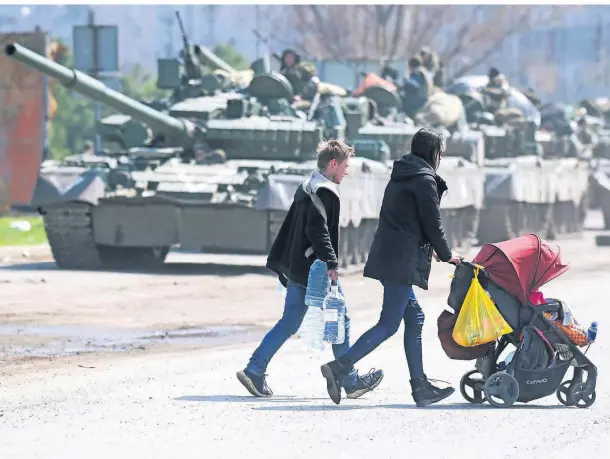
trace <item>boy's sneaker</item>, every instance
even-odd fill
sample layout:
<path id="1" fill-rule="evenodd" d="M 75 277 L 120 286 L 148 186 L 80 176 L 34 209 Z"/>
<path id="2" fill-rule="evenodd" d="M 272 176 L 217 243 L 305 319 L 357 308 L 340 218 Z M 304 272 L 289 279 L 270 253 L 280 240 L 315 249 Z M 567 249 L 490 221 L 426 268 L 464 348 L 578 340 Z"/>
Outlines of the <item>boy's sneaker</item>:
<path id="1" fill-rule="evenodd" d="M 372 369 L 366 374 L 357 378 L 355 385 L 350 387 L 344 386 L 348 399 L 355 399 L 360 397 L 366 393 L 375 389 L 379 385 L 383 378 L 384 374 L 382 370 L 378 370 Z"/>
<path id="2" fill-rule="evenodd" d="M 423 407 L 440 401 L 448 397 L 454 393 L 455 389 L 451 387 L 441 388 L 435 386 L 431 384 L 425 375 L 420 378 L 415 380 L 411 380 L 412 391 L 412 395 L 417 407 Z M 441 383 L 445 381 L 437 381 Z"/>
<path id="3" fill-rule="evenodd" d="M 259 376 L 252 373 L 246 369 L 242 371 L 238 371 L 236 375 L 238 379 L 242 384 L 253 396 L 260 397 L 271 397 L 273 394 L 272 390 L 269 388 L 266 382 L 266 375 Z"/>

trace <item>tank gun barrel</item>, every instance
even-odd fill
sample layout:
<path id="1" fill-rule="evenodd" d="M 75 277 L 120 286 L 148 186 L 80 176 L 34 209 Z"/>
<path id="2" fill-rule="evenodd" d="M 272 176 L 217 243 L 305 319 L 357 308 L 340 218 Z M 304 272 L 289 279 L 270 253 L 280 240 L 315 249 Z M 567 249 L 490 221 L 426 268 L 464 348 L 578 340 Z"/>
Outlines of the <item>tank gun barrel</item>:
<path id="1" fill-rule="evenodd" d="M 227 72 L 231 74 L 235 73 L 237 69 L 235 69 L 203 45 L 194 45 L 194 53 L 202 62 L 215 70 L 219 69 Z"/>
<path id="2" fill-rule="evenodd" d="M 102 82 L 79 71 L 65 67 L 46 58 L 16 43 L 10 43 L 5 46 L 5 54 L 9 57 L 19 61 L 57 80 L 66 87 L 93 100 L 104 104 L 147 124 L 152 129 L 169 136 L 179 138 L 190 137 L 194 129 L 189 122 L 174 118 L 164 114 L 107 87 Z"/>

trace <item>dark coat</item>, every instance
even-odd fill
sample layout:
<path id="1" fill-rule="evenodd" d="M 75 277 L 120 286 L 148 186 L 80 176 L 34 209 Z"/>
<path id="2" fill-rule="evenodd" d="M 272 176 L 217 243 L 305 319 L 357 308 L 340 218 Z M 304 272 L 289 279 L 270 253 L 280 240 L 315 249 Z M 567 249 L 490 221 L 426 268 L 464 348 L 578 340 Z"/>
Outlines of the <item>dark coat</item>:
<path id="1" fill-rule="evenodd" d="M 284 220 L 270 251 L 266 266 L 279 275 L 280 282 L 285 286 L 288 279 L 306 287 L 310 268 L 316 258 L 326 262 L 329 269 L 337 269 L 338 263 L 340 199 L 335 185 L 326 179 L 323 175 L 316 171 L 298 187 L 291 206 Z"/>
<path id="2" fill-rule="evenodd" d="M 385 190 L 378 226 L 364 271 L 364 276 L 382 281 L 414 285 L 427 290 L 432 258 L 432 249 L 434 249 L 442 261 L 446 262 L 451 259 L 452 252 L 445 236 L 440 214 L 440 197 L 447 189 L 446 184 L 425 160 L 412 154 L 407 154 L 394 162 L 391 178 Z"/>

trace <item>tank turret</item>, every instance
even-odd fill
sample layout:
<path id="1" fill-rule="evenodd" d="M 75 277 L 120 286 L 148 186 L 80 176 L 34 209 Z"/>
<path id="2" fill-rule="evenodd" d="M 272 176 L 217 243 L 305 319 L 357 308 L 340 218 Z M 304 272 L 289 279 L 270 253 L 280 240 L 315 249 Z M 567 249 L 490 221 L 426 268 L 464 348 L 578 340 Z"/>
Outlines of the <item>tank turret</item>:
<path id="1" fill-rule="evenodd" d="M 154 131 L 178 140 L 181 144 L 188 145 L 194 142 L 198 135 L 203 132 L 202 128 L 187 120 L 173 117 L 165 114 L 109 88 L 98 80 L 79 71 L 65 67 L 46 58 L 16 43 L 10 43 L 5 46 L 5 55 L 37 70 L 57 80 L 66 87 L 90 99 L 108 106 L 124 114 L 131 116 L 135 119 L 145 123 Z"/>

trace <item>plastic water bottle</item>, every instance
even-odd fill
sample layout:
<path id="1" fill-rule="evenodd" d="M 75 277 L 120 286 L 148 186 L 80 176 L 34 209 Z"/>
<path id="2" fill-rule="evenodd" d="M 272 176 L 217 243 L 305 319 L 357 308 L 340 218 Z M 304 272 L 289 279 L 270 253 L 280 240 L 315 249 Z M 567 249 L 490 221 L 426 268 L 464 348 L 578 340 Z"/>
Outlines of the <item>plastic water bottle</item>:
<path id="1" fill-rule="evenodd" d="M 345 300 L 343 296 L 338 290 L 338 285 L 337 281 L 332 281 L 331 287 L 323 302 L 324 328 L 324 341 L 333 344 L 342 344 L 345 339 Z"/>
<path id="2" fill-rule="evenodd" d="M 596 340 L 597 332 L 597 328 L 598 324 L 597 321 L 593 321 L 587 331 L 588 342 L 592 343 Z"/>
<path id="3" fill-rule="evenodd" d="M 287 290 L 286 287 L 284 287 L 282 283 L 278 280 L 277 285 L 277 290 L 278 294 L 283 295 L 285 295 Z"/>
<path id="4" fill-rule="evenodd" d="M 301 339 L 304 347 L 308 350 L 318 350 L 320 351 L 325 349 L 324 338 L 324 332 L 325 328 L 323 311 L 322 307 L 314 306 L 307 306 L 307 310 L 300 328 L 299 333 Z"/>
<path id="5" fill-rule="evenodd" d="M 315 306 L 321 309 L 330 287 L 330 280 L 328 276 L 328 271 L 327 264 L 320 260 L 316 259 L 310 268 L 308 278 L 308 283 L 306 288 L 305 303 L 308 306 Z"/>

